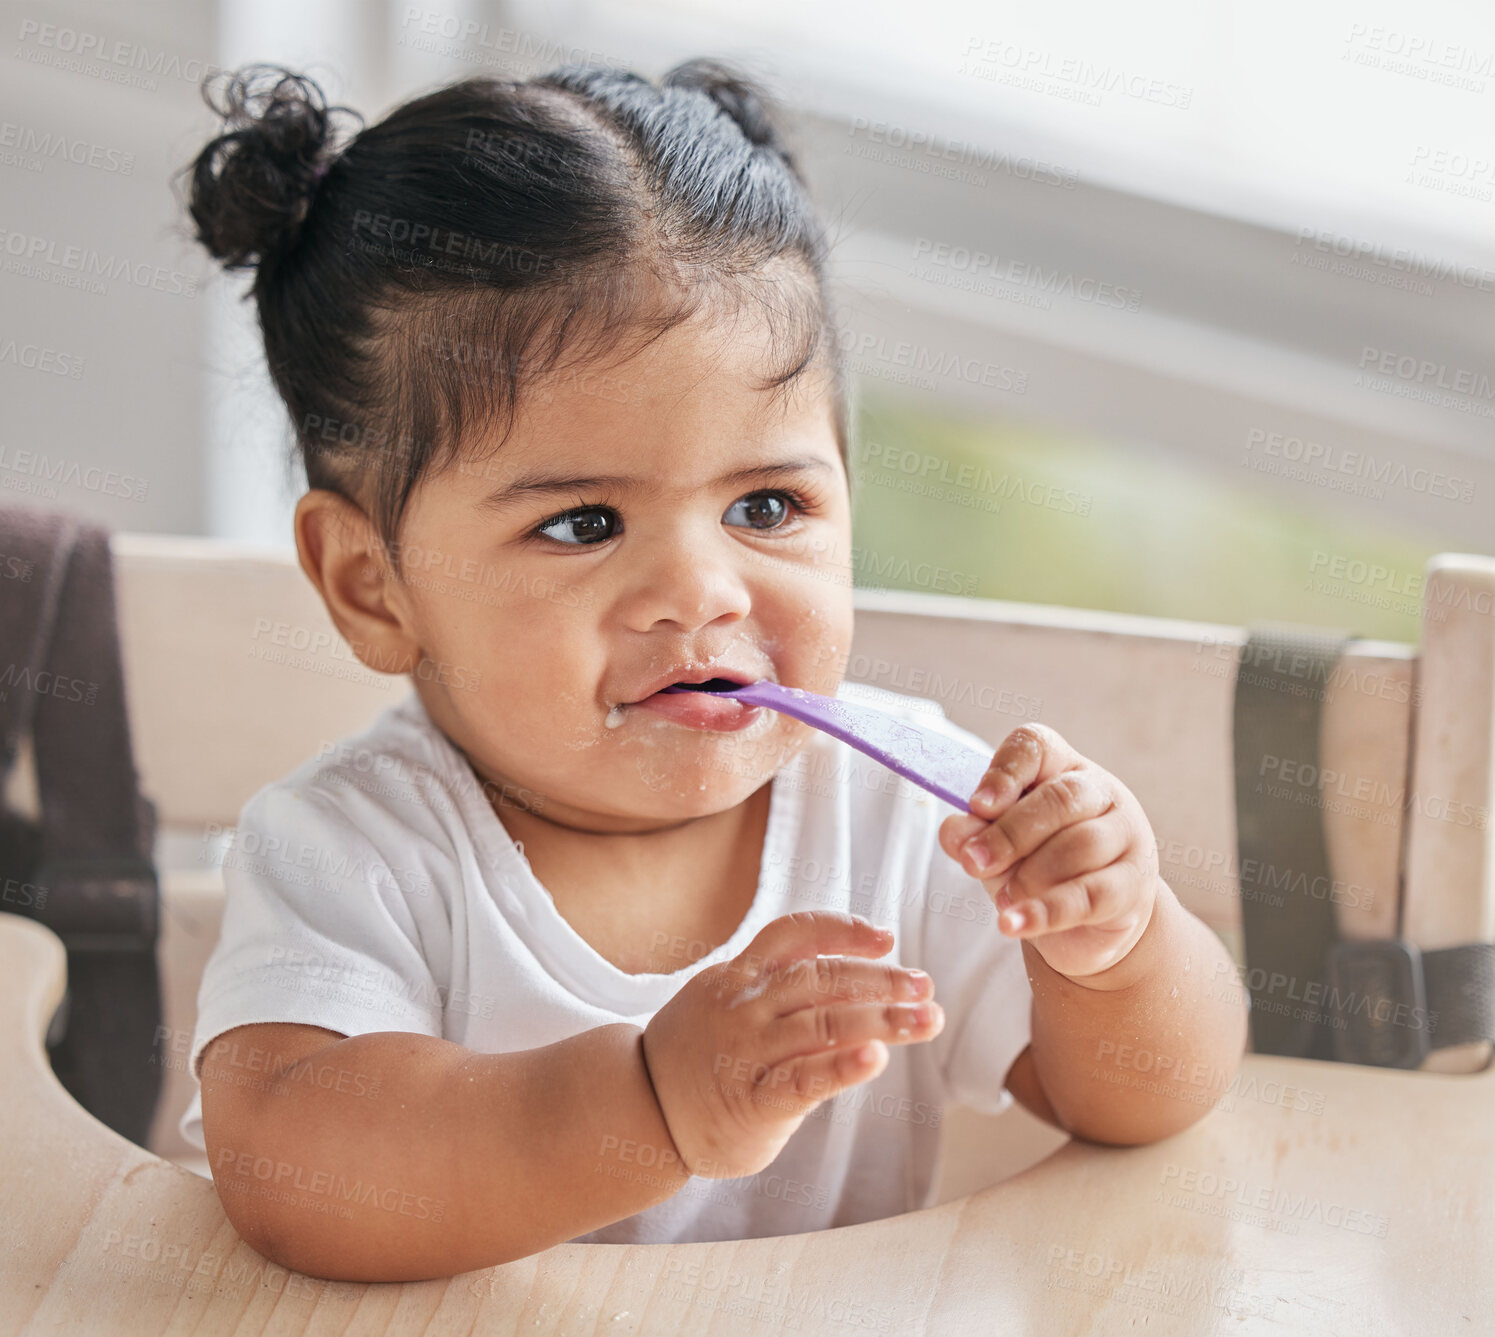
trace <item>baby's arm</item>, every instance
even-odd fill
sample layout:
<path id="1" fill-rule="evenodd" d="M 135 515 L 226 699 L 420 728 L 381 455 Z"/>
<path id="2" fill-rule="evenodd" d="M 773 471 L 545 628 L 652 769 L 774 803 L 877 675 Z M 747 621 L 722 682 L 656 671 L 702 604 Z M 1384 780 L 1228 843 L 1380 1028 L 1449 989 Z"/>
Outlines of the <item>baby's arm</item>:
<path id="1" fill-rule="evenodd" d="M 1015 729 L 999 748 L 967 814 L 949 815 L 939 829 L 942 849 L 982 882 L 998 907 L 1000 930 L 1020 938 L 1032 992 L 1032 1044 L 1014 1062 L 1006 1085 L 1028 1108 L 1078 1136 L 1103 1143 L 1141 1143 L 1168 1136 L 1200 1118 L 1223 1094 L 1240 1063 L 1247 1032 L 1244 1000 L 1235 990 L 1219 991 L 1218 980 L 1235 972 L 1218 936 L 1185 909 L 1159 875 L 1156 839 L 1138 801 L 1118 779 L 1081 756 L 1049 726 L 1030 724 Z M 1180 1077 L 1176 1091 L 1167 1081 L 1117 1084 L 1111 1054 L 1142 1051 Z"/>
<path id="2" fill-rule="evenodd" d="M 928 1042 L 944 1024 L 929 976 L 872 960 L 892 948 L 892 936 L 856 916 L 804 911 L 770 921 L 739 956 L 696 973 L 643 1029 L 626 1023 L 603 1026 L 539 1049 L 484 1055 L 447 1041 L 415 1033 L 379 1032 L 348 1037 L 314 1026 L 267 1023 L 230 1029 L 205 1048 L 202 1066 L 203 1126 L 211 1168 L 227 1215 L 244 1240 L 274 1262 L 315 1276 L 364 1282 L 429 1279 L 513 1261 L 632 1215 L 673 1196 L 692 1176 L 737 1179 L 771 1163 L 808 1112 L 829 1097 L 880 1074 L 888 1060 L 886 1045 Z M 249 1048 L 271 1057 L 266 1080 L 243 1084 Z"/>
<path id="3" fill-rule="evenodd" d="M 1220 978 L 1235 978 L 1233 964 L 1216 934 L 1183 907 L 1167 884 L 1158 880 L 1152 917 L 1142 937 L 1121 962 L 1094 976 L 1073 979 L 1053 969 L 1031 941 L 1022 944 L 1033 992 L 1032 1043 L 1014 1063 L 1006 1085 L 1033 1112 L 1090 1141 L 1134 1145 L 1168 1136 L 1196 1121 L 1224 1094 L 1238 1067 L 1245 1039 L 1245 1017 L 1238 993 L 1218 991 Z M 1162 1075 L 1151 1081 L 1117 1082 L 1116 1055 L 1145 1054 Z"/>
<path id="4" fill-rule="evenodd" d="M 690 1177 L 675 1158 L 657 1157 L 646 1173 L 620 1159 L 621 1146 L 670 1147 L 670 1139 L 642 1058 L 642 1028 L 621 1023 L 597 1028 L 541 1048 L 502 1054 L 479 1054 L 453 1042 L 413 1033 L 383 1032 L 346 1037 L 312 1025 L 260 1024 L 230 1030 L 205 1048 L 202 1068 L 203 1125 L 209 1161 L 227 1217 L 244 1239 L 273 1262 L 314 1276 L 348 1281 L 399 1281 L 444 1277 L 521 1258 L 643 1210 L 673 1195 Z M 241 1085 L 250 1048 L 271 1056 L 265 1080 Z"/>

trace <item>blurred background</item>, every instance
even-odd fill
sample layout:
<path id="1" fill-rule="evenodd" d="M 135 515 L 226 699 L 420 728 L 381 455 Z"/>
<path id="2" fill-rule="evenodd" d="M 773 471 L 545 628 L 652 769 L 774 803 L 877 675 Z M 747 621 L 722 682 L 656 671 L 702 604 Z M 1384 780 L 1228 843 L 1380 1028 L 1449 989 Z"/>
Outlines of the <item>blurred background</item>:
<path id="1" fill-rule="evenodd" d="M 372 123 L 396 103 L 467 73 L 517 79 L 577 59 L 622 64 L 652 77 L 695 54 L 737 60 L 776 96 L 832 237 L 841 334 L 855 377 L 855 557 L 857 583 L 1237 624 L 1263 618 L 1342 626 L 1362 636 L 1417 642 L 1422 565 L 1435 551 L 1495 552 L 1495 7 L 1468 0 L 1195 3 L 1191 0 L 1061 0 L 1003 10 L 975 2 L 618 0 L 416 3 L 339 0 L 124 0 L 108 4 L 6 0 L 0 110 L 0 476 L 5 500 L 73 510 L 118 530 L 194 534 L 287 548 L 300 467 L 289 465 L 290 426 L 263 368 L 246 275 L 225 276 L 193 241 L 174 176 L 218 129 L 198 90 L 210 69 L 267 60 L 307 73 Z"/>

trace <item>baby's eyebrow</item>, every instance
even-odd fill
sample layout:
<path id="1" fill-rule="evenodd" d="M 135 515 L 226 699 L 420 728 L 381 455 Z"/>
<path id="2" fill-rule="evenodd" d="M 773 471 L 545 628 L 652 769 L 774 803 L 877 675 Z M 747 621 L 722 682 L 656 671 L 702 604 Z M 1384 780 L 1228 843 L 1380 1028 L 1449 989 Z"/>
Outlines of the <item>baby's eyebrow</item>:
<path id="1" fill-rule="evenodd" d="M 489 513 L 533 496 L 574 492 L 587 489 L 612 488 L 621 490 L 646 485 L 651 479 L 620 475 L 594 475 L 570 477 L 549 477 L 536 475 L 517 479 L 496 490 L 477 503 L 478 509 Z M 820 457 L 802 457 L 736 469 L 720 475 L 709 486 L 717 487 L 776 478 L 813 471 L 832 471 L 831 463 Z"/>

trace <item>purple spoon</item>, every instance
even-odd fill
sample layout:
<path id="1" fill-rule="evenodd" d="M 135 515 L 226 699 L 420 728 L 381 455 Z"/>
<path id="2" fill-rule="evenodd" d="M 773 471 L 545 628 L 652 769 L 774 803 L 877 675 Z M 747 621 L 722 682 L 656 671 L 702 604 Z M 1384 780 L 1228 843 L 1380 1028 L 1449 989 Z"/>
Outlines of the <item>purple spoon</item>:
<path id="1" fill-rule="evenodd" d="M 969 814 L 969 801 L 993 758 L 932 730 L 905 722 L 879 710 L 766 680 L 744 685 L 728 684 L 726 679 L 713 679 L 703 684 L 676 684 L 661 690 L 665 692 L 700 691 L 732 698 L 749 705 L 766 707 L 795 718 L 844 742 Z"/>

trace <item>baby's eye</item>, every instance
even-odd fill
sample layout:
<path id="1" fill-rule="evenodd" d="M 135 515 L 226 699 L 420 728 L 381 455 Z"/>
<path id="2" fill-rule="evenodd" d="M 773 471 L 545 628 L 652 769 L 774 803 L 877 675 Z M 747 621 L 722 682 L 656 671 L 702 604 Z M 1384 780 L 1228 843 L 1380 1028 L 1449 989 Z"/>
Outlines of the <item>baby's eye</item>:
<path id="1" fill-rule="evenodd" d="M 597 507 L 588 507 L 570 511 L 555 517 L 538 527 L 535 532 L 575 546 L 591 545 L 605 540 L 613 535 L 613 513 L 609 508 Z M 574 538 L 567 538 L 549 532 L 554 529 L 564 530 L 569 526 Z"/>
<path id="2" fill-rule="evenodd" d="M 741 513 L 747 517 L 750 527 L 758 529 L 772 529 L 781 527 L 790 514 L 790 508 L 796 501 L 793 495 L 782 491 L 765 491 L 749 494 L 733 503 L 724 515 L 724 522 L 742 507 Z"/>

